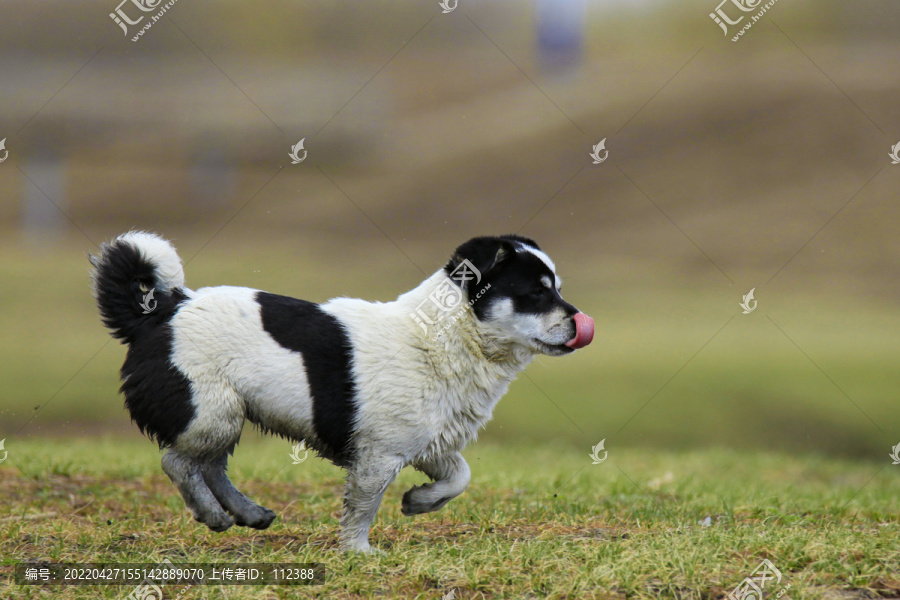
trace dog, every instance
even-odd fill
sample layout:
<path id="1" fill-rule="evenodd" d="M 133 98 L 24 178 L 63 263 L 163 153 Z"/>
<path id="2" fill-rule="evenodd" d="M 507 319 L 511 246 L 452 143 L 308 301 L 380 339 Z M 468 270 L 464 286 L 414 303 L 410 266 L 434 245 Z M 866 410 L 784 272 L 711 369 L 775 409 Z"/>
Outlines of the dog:
<path id="1" fill-rule="evenodd" d="M 414 289 L 385 304 L 341 297 L 319 304 L 243 287 L 186 288 L 182 260 L 168 241 L 150 232 L 130 231 L 101 246 L 100 256 L 91 256 L 93 291 L 103 323 L 128 347 L 121 374 L 125 405 L 138 428 L 165 449 L 161 467 L 179 491 L 195 519 L 217 533 L 235 524 L 265 530 L 276 516 L 237 490 L 225 473 L 246 419 L 265 432 L 302 442 L 347 471 L 339 546 L 348 550 L 370 552 L 369 531 L 387 487 L 403 467 L 411 465 L 434 481 L 408 490 L 402 498 L 402 513 L 408 516 L 436 511 L 467 488 L 471 472 L 460 452 L 490 420 L 494 407 L 515 377 L 537 355 L 563 356 L 588 345 L 594 337 L 594 321 L 562 298 L 554 264 L 532 239 L 516 235 L 473 238 L 458 247 L 448 262 Z"/>

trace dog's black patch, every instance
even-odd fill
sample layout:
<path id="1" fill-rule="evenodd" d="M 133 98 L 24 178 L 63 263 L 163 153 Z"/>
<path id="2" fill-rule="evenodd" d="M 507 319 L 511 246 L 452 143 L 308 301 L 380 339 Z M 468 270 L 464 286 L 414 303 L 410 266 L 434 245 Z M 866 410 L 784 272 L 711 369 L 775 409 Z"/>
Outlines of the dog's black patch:
<path id="1" fill-rule="evenodd" d="M 344 326 L 333 316 L 325 312 L 315 303 L 258 291 L 255 300 L 260 304 L 263 328 L 279 345 L 302 355 L 312 396 L 313 424 L 317 436 L 324 447 L 317 449 L 327 458 L 342 466 L 352 463 L 355 454 L 351 439 L 357 411 L 354 400 L 356 389 L 352 373 L 352 345 Z"/>
<path id="2" fill-rule="evenodd" d="M 96 298 L 104 324 L 111 329 L 113 336 L 128 344 L 129 348 L 121 372 L 123 383 L 120 390 L 125 396 L 125 405 L 139 429 L 164 447 L 173 445 L 178 435 L 186 429 L 194 415 L 189 381 L 171 362 L 173 339 L 170 321 L 179 306 L 186 298 L 180 288 L 164 292 L 154 288 L 158 285 L 154 264 L 142 256 L 136 247 L 126 242 L 116 241 L 102 246 L 100 257 L 90 257 L 95 267 L 94 282 Z M 154 293 L 151 299 L 147 294 L 152 287 Z"/>
<path id="3" fill-rule="evenodd" d="M 123 381 L 121 389 L 125 396 L 125 404 L 133 420 L 143 433 L 156 440 L 161 448 L 172 446 L 178 436 L 187 428 L 195 413 L 189 379 L 170 362 L 173 350 L 173 333 L 170 323 L 165 323 L 136 338 L 130 345 L 121 373 Z"/>

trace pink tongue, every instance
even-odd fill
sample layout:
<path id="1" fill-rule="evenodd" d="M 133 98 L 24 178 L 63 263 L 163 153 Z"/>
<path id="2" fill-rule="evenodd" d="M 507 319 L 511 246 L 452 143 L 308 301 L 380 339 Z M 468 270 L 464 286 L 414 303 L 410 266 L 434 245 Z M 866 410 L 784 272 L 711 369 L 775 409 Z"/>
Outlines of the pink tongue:
<path id="1" fill-rule="evenodd" d="M 579 312 L 573 316 L 576 327 L 576 336 L 572 339 L 564 344 L 570 348 L 577 349 L 582 348 L 591 343 L 594 333 L 594 322 L 592 318 L 583 313 Z"/>

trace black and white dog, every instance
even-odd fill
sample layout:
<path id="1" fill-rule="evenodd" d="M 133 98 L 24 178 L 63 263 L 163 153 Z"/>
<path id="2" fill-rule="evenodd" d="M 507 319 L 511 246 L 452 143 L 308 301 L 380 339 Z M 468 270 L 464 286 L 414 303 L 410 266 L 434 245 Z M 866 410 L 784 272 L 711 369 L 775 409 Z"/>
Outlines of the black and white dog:
<path id="1" fill-rule="evenodd" d="M 475 238 L 459 246 L 447 264 L 414 289 L 387 304 L 339 297 L 322 305 L 243 287 L 213 287 L 191 290 L 185 286 L 182 262 L 170 242 L 147 232 L 129 232 L 102 246 L 99 258 L 91 256 L 94 292 L 104 324 L 129 347 L 121 372 L 126 406 L 139 428 L 169 451 L 162 457 L 162 468 L 179 490 L 195 519 L 217 532 L 236 524 L 265 530 L 276 516 L 237 491 L 226 475 L 227 458 L 238 442 L 245 418 L 263 430 L 305 443 L 348 472 L 341 526 L 341 546 L 369 552 L 368 534 L 385 490 L 402 468 L 410 464 L 434 480 L 404 493 L 401 512 L 408 516 L 437 510 L 466 489 L 471 473 L 460 452 L 490 419 L 493 409 L 515 376 L 538 354 L 561 356 L 592 342 L 594 321 L 561 298 L 554 264 L 533 240 L 514 235 Z"/>

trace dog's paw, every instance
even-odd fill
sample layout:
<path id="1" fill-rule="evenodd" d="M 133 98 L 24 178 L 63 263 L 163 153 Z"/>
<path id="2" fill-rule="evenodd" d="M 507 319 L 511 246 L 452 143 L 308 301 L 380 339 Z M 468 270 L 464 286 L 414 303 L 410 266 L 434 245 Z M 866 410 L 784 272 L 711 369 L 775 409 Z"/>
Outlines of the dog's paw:
<path id="1" fill-rule="evenodd" d="M 223 511 L 203 513 L 195 510 L 191 511 L 194 516 L 194 520 L 205 525 L 218 534 L 230 528 L 234 524 L 234 520 Z"/>
<path id="2" fill-rule="evenodd" d="M 247 514 L 235 515 L 235 523 L 240 526 L 248 527 L 260 530 L 264 530 L 268 528 L 276 518 L 276 513 L 266 508 L 260 506 L 258 511 L 254 509 L 253 514 Z"/>
<path id="3" fill-rule="evenodd" d="M 436 494 L 432 490 L 434 484 L 423 484 L 425 485 L 413 487 L 404 494 L 401 505 L 401 513 L 405 516 L 412 516 L 438 510 L 451 500 L 452 496 L 433 499 L 430 497 Z"/>
<path id="4" fill-rule="evenodd" d="M 224 532 L 235 524 L 233 519 L 223 512 L 222 514 L 208 515 L 202 516 L 194 514 L 194 519 L 205 525 L 211 530 L 215 532 Z"/>
<path id="5" fill-rule="evenodd" d="M 403 494 L 401 505 L 401 513 L 405 516 L 413 516 L 417 514 L 421 514 L 426 511 L 422 510 L 422 504 L 416 501 L 414 494 L 422 486 L 415 486 Z"/>

